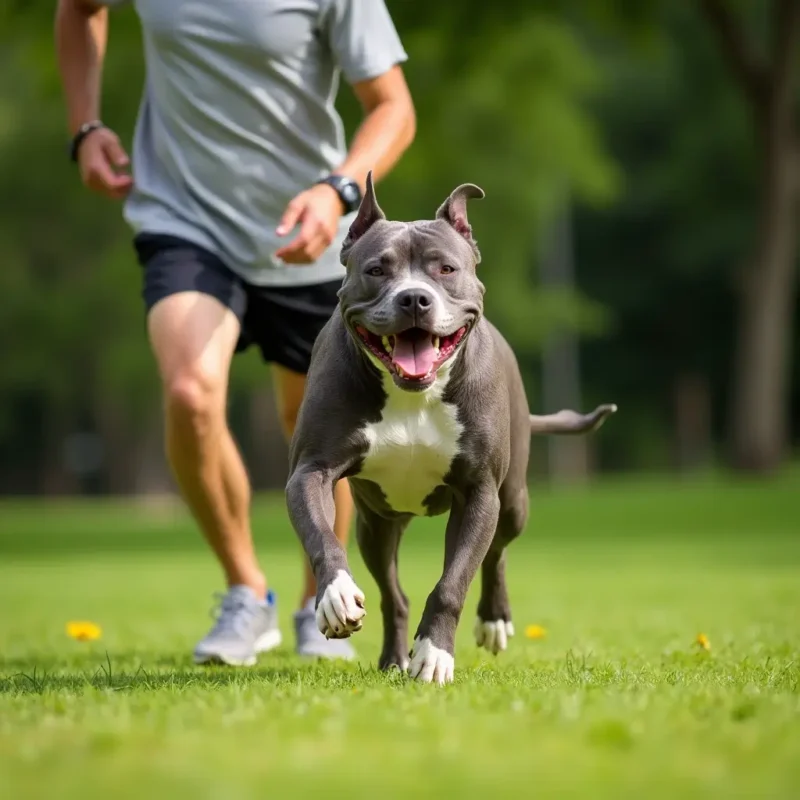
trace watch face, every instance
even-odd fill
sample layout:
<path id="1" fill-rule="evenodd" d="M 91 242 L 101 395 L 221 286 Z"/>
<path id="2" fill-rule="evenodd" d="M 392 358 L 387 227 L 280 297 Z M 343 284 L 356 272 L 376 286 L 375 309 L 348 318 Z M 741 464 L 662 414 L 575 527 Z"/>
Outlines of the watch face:
<path id="1" fill-rule="evenodd" d="M 346 180 L 341 182 L 338 189 L 340 196 L 348 211 L 356 211 L 359 205 L 361 198 L 361 194 L 358 185 L 354 182 L 350 180 Z"/>
<path id="2" fill-rule="evenodd" d="M 361 199 L 361 192 L 358 184 L 351 179 L 343 176 L 331 175 L 320 182 L 326 183 L 335 189 L 345 207 L 345 211 L 349 213 L 358 209 Z"/>

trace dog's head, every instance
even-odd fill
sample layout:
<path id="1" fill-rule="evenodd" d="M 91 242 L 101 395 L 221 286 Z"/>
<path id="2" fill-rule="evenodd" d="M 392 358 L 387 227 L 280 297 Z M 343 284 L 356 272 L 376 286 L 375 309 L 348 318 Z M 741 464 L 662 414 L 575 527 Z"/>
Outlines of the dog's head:
<path id="1" fill-rule="evenodd" d="M 431 387 L 460 351 L 471 330 L 482 315 L 484 287 L 475 274 L 480 254 L 467 218 L 467 199 L 484 197 L 484 191 L 471 183 L 456 188 L 439 208 L 433 220 L 406 222 L 388 221 L 377 203 L 371 173 L 367 179 L 366 193 L 342 247 L 341 261 L 348 271 L 339 294 L 342 315 L 349 332 L 375 364 L 390 375 L 399 388 L 409 391 L 420 391 Z"/>

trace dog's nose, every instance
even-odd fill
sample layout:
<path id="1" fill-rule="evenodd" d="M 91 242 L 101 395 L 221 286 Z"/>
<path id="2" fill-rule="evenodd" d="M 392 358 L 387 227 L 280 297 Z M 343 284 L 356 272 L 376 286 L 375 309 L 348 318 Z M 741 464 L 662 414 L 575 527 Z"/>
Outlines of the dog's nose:
<path id="1" fill-rule="evenodd" d="M 396 301 L 400 309 L 409 314 L 416 316 L 420 316 L 425 314 L 431 310 L 434 300 L 432 293 L 424 289 L 416 288 L 402 291 L 398 293 Z"/>

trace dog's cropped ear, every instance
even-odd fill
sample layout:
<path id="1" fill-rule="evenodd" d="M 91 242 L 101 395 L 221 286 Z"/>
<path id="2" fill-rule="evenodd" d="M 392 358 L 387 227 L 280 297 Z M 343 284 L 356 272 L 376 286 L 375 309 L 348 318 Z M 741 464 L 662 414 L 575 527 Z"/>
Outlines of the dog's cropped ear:
<path id="1" fill-rule="evenodd" d="M 372 171 L 369 171 L 366 180 L 366 191 L 360 205 L 356 216 L 351 225 L 340 252 L 340 261 L 342 265 L 346 266 L 350 251 L 353 245 L 378 221 L 386 219 L 385 215 L 378 203 L 376 198 L 372 176 Z"/>
<path id="2" fill-rule="evenodd" d="M 472 229 L 467 216 L 467 202 L 469 198 L 480 199 L 485 198 L 485 192 L 475 184 L 462 184 L 455 189 L 439 208 L 436 214 L 436 218 L 448 222 L 458 234 L 462 236 L 471 246 L 475 253 L 477 262 L 480 262 L 480 254 L 472 233 Z"/>

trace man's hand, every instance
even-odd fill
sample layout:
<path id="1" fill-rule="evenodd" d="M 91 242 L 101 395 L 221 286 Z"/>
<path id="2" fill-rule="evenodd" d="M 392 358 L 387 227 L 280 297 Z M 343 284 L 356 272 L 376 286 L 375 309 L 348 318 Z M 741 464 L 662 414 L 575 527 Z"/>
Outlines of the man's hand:
<path id="1" fill-rule="evenodd" d="M 98 128 L 87 135 L 80 145 L 78 152 L 78 163 L 82 181 L 88 188 L 114 199 L 120 199 L 127 195 L 132 185 L 132 179 L 127 170 L 129 159 L 118 138 L 112 131 L 106 128 Z"/>
<path id="2" fill-rule="evenodd" d="M 326 184 L 318 184 L 296 196 L 289 204 L 276 231 L 279 236 L 285 236 L 299 223 L 300 227 L 298 235 L 275 253 L 276 257 L 288 264 L 310 264 L 317 260 L 325 251 L 334 239 L 343 210 L 342 202 L 334 189 Z"/>

